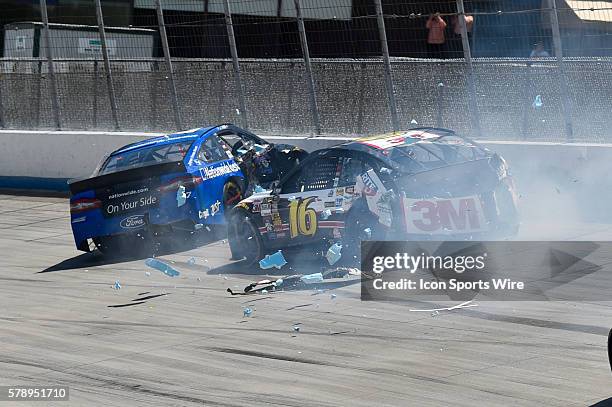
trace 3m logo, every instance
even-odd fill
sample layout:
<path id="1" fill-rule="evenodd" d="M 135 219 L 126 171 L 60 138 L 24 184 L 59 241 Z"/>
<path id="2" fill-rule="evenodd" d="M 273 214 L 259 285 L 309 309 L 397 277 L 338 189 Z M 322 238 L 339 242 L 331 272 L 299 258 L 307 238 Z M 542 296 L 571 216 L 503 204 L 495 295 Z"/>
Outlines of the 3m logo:
<path id="1" fill-rule="evenodd" d="M 471 197 L 436 200 L 419 200 L 404 198 L 404 209 L 407 232 L 420 234 L 424 233 L 439 234 L 467 233 L 481 231 L 485 230 L 486 225 L 483 214 L 482 206 L 478 197 Z"/>

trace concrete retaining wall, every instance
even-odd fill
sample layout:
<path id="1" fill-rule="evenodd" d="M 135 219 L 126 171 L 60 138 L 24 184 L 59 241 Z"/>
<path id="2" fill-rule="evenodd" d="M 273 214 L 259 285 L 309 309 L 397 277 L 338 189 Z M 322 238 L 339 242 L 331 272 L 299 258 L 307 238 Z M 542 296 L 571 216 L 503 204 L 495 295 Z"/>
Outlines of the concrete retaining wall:
<path id="1" fill-rule="evenodd" d="M 542 202 L 546 201 L 547 205 L 561 203 L 588 208 L 597 213 L 607 213 L 608 209 L 612 191 L 612 144 L 567 144 L 540 142 L 482 141 L 484 145 L 504 156 L 512 168 L 518 185 L 526 200 L 534 207 L 543 206 Z M 126 144 L 158 135 L 154 133 L 118 132 L 38 131 L 0 130 L 0 188 L 66 190 L 66 179 L 88 176 L 106 154 Z M 350 139 L 345 137 L 321 137 L 279 136 L 263 135 L 268 141 L 294 144 L 310 151 L 330 146 Z"/>

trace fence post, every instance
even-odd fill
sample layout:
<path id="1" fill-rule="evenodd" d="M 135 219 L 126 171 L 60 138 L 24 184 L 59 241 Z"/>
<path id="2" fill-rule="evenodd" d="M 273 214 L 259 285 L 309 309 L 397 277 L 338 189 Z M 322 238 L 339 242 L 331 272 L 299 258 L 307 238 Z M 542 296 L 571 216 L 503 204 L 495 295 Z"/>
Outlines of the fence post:
<path id="1" fill-rule="evenodd" d="M 242 85 L 241 73 L 233 25 L 229 0 L 224 0 L 224 9 L 225 19 L 231 55 L 233 64 L 235 84 L 239 99 L 240 112 L 243 127 L 248 129 L 248 119 L 244 91 Z"/>
<path id="2" fill-rule="evenodd" d="M 97 121 L 98 115 L 98 76 L 99 74 L 98 61 L 94 59 L 94 71 L 93 92 L 92 90 L 93 96 L 93 104 L 92 108 L 93 114 L 93 125 L 94 129 L 97 128 L 98 120 Z"/>
<path id="3" fill-rule="evenodd" d="M 439 82 L 436 87 L 437 87 L 437 109 L 436 126 L 439 127 L 443 127 L 443 102 L 444 84 L 443 82 Z"/>
<path id="4" fill-rule="evenodd" d="M 393 130 L 398 132 L 399 128 L 399 124 L 397 112 L 397 108 L 394 90 L 394 85 L 392 75 L 388 45 L 382 4 L 382 0 L 375 0 L 376 6 L 377 22 L 379 34 L 379 39 L 381 46 L 383 57 L 385 73 L 385 81 L 387 92 Z"/>
<path id="5" fill-rule="evenodd" d="M 569 94 L 567 86 L 565 69 L 563 61 L 563 54 L 558 17 L 557 9 L 555 0 L 548 0 L 550 10 L 551 24 L 551 28 L 553 37 L 554 53 L 558 63 L 559 77 L 558 77 L 561 94 L 561 100 L 564 118 L 566 134 L 566 138 L 568 142 L 573 141 L 573 125 L 571 116 L 572 112 Z"/>
<path id="6" fill-rule="evenodd" d="M 48 73 L 51 80 L 51 94 L 54 124 L 57 130 L 61 129 L 61 123 L 57 90 L 57 86 L 53 63 L 52 50 L 50 44 L 50 39 L 48 23 L 48 18 L 46 0 L 40 0 L 41 15 L 43 22 L 43 34 L 46 51 L 46 56 L 48 68 Z"/>
<path id="7" fill-rule="evenodd" d="M 119 131 L 119 125 L 116 100 L 115 95 L 111 69 L 108 49 L 106 41 L 105 28 L 100 0 L 95 0 L 96 16 L 99 30 L 99 34 L 101 45 L 106 76 L 107 85 L 110 102 L 111 112 L 114 124 L 114 129 Z"/>
<path id="8" fill-rule="evenodd" d="M 316 89 L 312 71 L 312 69 L 307 40 L 303 18 L 301 13 L 300 0 L 294 0 L 295 6 L 301 45 L 308 82 L 312 115 L 316 134 L 321 134 L 321 129 L 316 96 Z"/>
<path id="9" fill-rule="evenodd" d="M 161 0 L 155 0 L 158 23 L 158 27 L 160 34 L 165 62 L 168 73 L 169 85 L 173 108 L 174 118 L 175 123 L 178 129 L 182 129 L 182 123 L 178 100 L 177 92 L 175 83 L 174 72 L 171 59 L 167 36 L 161 2 Z"/>
<path id="10" fill-rule="evenodd" d="M 2 96 L 2 92 L 1 85 L 0 86 L 0 128 L 5 128 L 3 112 Z M 2 71 L 0 68 L 0 79 L 2 76 Z"/>
<path id="11" fill-rule="evenodd" d="M 480 121 L 480 116 L 477 103 L 475 84 L 473 66 L 470 45 L 465 18 L 464 0 L 456 0 L 458 16 L 457 15 L 460 26 L 463 52 L 467 68 L 468 102 L 468 103 L 474 128 L 478 137 L 482 136 Z"/>
<path id="12" fill-rule="evenodd" d="M 36 93 L 37 97 L 36 108 L 36 119 L 35 123 L 36 123 L 35 127 L 38 128 L 40 127 L 40 115 L 42 95 L 42 80 L 43 82 L 42 66 L 43 62 L 39 58 L 37 65 L 38 72 Z"/>

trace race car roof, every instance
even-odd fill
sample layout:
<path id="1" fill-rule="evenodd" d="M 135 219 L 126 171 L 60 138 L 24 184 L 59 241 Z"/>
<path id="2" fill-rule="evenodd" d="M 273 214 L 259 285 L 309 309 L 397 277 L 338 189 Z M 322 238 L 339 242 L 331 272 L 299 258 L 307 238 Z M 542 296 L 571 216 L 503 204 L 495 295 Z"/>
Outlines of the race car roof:
<path id="1" fill-rule="evenodd" d="M 218 126 L 212 126 L 210 127 L 205 127 L 193 129 L 148 139 L 127 145 L 111 153 L 111 156 L 114 155 L 137 149 L 154 145 L 158 145 L 169 144 L 181 140 L 195 140 Z"/>
<path id="2" fill-rule="evenodd" d="M 353 143 L 368 146 L 380 150 L 384 150 L 389 148 L 398 147 L 425 141 L 432 142 L 444 136 L 455 135 L 455 132 L 451 130 L 439 128 L 426 127 L 424 128 L 417 128 L 404 131 L 400 131 L 367 137 L 361 138 L 347 144 L 347 146 L 353 144 Z"/>

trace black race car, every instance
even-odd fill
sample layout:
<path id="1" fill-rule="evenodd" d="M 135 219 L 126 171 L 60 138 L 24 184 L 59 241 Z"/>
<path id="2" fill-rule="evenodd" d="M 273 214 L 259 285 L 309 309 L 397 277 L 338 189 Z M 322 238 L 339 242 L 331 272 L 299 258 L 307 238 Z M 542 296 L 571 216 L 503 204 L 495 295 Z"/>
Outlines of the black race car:
<path id="1" fill-rule="evenodd" d="M 506 237 L 517 233 L 519 222 L 515 187 L 505 162 L 500 156 L 450 130 L 435 128 L 420 128 L 407 131 L 360 139 L 333 147 L 316 151 L 287 174 L 268 191 L 255 194 L 241 201 L 231 212 L 228 233 L 233 259 L 246 258 L 248 262 L 253 262 L 274 250 L 317 242 L 324 248 L 336 243 L 342 244 L 342 258 L 357 256 L 361 240 L 396 240 L 403 239 L 438 240 Z"/>

